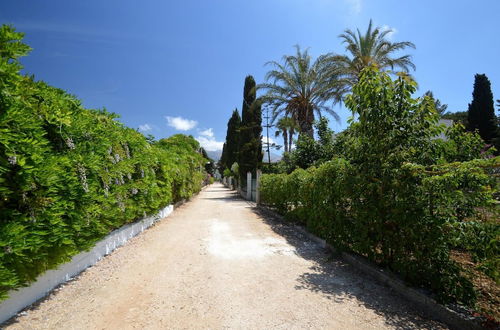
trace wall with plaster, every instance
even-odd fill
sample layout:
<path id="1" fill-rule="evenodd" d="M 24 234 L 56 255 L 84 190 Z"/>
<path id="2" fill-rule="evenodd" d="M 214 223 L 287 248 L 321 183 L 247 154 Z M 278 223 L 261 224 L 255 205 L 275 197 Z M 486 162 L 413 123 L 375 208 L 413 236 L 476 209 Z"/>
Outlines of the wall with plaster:
<path id="1" fill-rule="evenodd" d="M 0 323 L 4 322 L 26 307 L 49 294 L 52 289 L 69 280 L 80 273 L 87 268 L 95 264 L 102 258 L 117 248 L 125 244 L 128 240 L 142 232 L 156 222 L 168 216 L 173 212 L 174 206 L 170 205 L 159 211 L 157 215 L 146 218 L 124 226 L 112 232 L 107 236 L 96 244 L 90 251 L 84 252 L 74 256 L 71 261 L 61 265 L 56 269 L 49 270 L 37 278 L 37 280 L 28 287 L 22 288 L 9 292 L 9 298 L 0 303 Z"/>

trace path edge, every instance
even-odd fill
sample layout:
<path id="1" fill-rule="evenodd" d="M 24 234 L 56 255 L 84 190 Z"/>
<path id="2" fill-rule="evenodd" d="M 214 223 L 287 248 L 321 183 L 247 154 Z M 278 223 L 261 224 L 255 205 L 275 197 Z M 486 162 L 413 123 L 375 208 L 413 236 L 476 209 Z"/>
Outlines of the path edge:
<path id="1" fill-rule="evenodd" d="M 324 240 L 309 232 L 305 227 L 295 224 L 289 222 L 281 215 L 268 207 L 261 204 L 252 203 L 255 207 L 281 222 L 292 226 L 311 240 L 319 244 L 321 247 L 329 250 L 340 256 L 343 260 L 352 266 L 366 274 L 389 286 L 400 295 L 412 303 L 422 312 L 427 316 L 435 320 L 445 323 L 453 329 L 465 329 L 469 330 L 484 329 L 480 323 L 480 319 L 456 311 L 435 301 L 433 298 L 422 292 L 409 286 L 395 274 L 388 270 L 380 267 L 363 257 L 350 252 L 340 252 Z"/>
<path id="2" fill-rule="evenodd" d="M 191 198 L 182 200 L 172 205 L 171 204 L 161 209 L 154 215 L 140 219 L 114 230 L 96 243 L 89 251 L 84 251 L 72 257 L 70 261 L 59 265 L 56 269 L 51 269 L 37 277 L 37 279 L 28 286 L 9 291 L 8 296 L 10 297 L 0 303 L 0 328 L 23 310 L 45 298 L 55 289 L 62 284 L 66 283 L 92 266 L 118 248 L 126 244 L 129 240 L 145 231 L 156 223 L 170 216 L 179 207 L 189 201 L 199 193 L 195 193 Z M 200 192 L 209 186 L 209 184 L 201 188 Z"/>

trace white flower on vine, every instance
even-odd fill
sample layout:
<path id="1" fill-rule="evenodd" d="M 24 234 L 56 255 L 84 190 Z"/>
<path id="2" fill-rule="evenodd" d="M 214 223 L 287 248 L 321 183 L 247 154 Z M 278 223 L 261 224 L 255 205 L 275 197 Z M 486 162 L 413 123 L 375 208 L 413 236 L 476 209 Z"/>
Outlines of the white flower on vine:
<path id="1" fill-rule="evenodd" d="M 125 143 L 124 146 L 125 151 L 127 159 L 128 158 L 130 158 L 130 151 L 127 143 Z"/>
<path id="2" fill-rule="evenodd" d="M 79 176 L 82 186 L 83 190 L 87 193 L 89 192 L 88 184 L 87 181 L 86 172 L 85 168 L 81 165 L 79 164 L 77 167 L 78 172 Z"/>
<path id="3" fill-rule="evenodd" d="M 8 162 L 12 165 L 16 165 L 17 163 L 17 157 L 15 156 L 9 156 L 8 158 Z"/>
<path id="4" fill-rule="evenodd" d="M 72 139 L 73 138 L 68 137 L 65 141 L 69 149 L 71 150 L 75 149 L 75 145 Z"/>

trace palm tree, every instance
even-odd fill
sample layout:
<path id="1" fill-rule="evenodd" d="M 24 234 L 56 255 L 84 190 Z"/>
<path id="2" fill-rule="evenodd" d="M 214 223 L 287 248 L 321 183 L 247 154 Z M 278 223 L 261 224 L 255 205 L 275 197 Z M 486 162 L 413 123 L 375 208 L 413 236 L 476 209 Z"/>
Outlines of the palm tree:
<path id="1" fill-rule="evenodd" d="M 284 152 L 288 152 L 288 129 L 283 125 L 282 124 L 281 120 L 277 123 L 276 127 L 277 129 L 275 133 L 275 137 L 282 135 L 284 143 Z M 284 119 L 288 117 L 286 117 L 281 118 Z"/>
<path id="2" fill-rule="evenodd" d="M 265 95 L 261 97 L 262 101 L 270 105 L 273 111 L 273 122 L 278 116 L 283 115 L 295 118 L 299 126 L 299 132 L 313 137 L 314 112 L 321 116 L 322 111 L 331 114 L 335 119 L 339 120 L 338 114 L 324 104 L 328 101 L 340 101 L 340 86 L 335 73 L 332 69 L 332 54 L 323 55 L 313 61 L 307 50 L 302 52 L 299 46 L 296 46 L 296 54 L 283 57 L 283 64 L 273 61 L 266 63 L 274 68 L 265 75 L 267 83 L 261 84 L 257 87 L 267 91 Z"/>
<path id="3" fill-rule="evenodd" d="M 392 42 L 388 40 L 388 35 L 394 31 L 390 29 L 383 30 L 379 27 L 373 28 L 371 19 L 368 28 L 363 36 L 358 28 L 356 33 L 349 29 L 345 30 L 343 34 L 339 35 L 345 45 L 350 56 L 346 55 L 334 55 L 333 60 L 336 64 L 336 70 L 340 69 L 343 73 L 344 82 L 346 83 L 346 89 L 349 90 L 358 80 L 360 74 L 363 69 L 368 66 L 376 66 L 379 70 L 392 72 L 397 68 L 407 73 L 411 67 L 415 71 L 415 66 L 411 60 L 411 55 L 405 55 L 397 57 L 392 57 L 395 52 L 403 50 L 408 47 L 415 49 L 415 45 L 410 42 Z"/>
<path id="4" fill-rule="evenodd" d="M 293 141 L 293 136 L 299 128 L 294 118 L 290 117 L 282 117 L 277 123 L 276 128 L 278 129 L 275 134 L 276 138 L 282 134 L 284 142 L 284 152 L 290 152 Z"/>

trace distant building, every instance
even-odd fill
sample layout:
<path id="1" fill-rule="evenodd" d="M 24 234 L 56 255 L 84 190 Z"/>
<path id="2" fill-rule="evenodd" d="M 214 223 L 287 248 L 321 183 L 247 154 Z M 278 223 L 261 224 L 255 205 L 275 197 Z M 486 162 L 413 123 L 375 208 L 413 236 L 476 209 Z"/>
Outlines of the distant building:
<path id="1" fill-rule="evenodd" d="M 443 124 L 448 128 L 452 126 L 454 122 L 450 119 L 440 119 L 438 123 L 439 125 Z M 440 139 L 441 139 L 445 141 L 448 139 L 444 132 L 443 133 L 439 133 L 441 134 L 435 138 Z"/>

